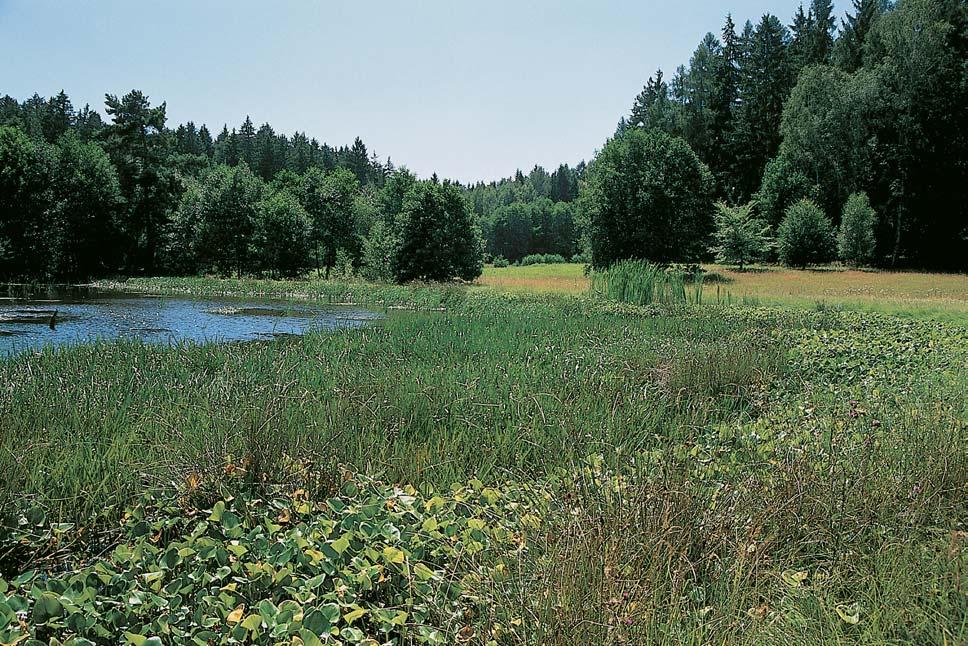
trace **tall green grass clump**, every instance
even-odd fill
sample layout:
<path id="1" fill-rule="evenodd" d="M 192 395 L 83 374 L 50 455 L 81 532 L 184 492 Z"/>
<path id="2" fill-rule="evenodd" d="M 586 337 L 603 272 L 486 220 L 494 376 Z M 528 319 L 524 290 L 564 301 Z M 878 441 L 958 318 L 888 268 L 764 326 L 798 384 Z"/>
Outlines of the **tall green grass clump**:
<path id="1" fill-rule="evenodd" d="M 702 289 L 701 272 L 691 273 L 676 269 L 671 269 L 642 260 L 624 260 L 611 265 L 608 269 L 593 273 L 591 281 L 592 292 L 609 299 L 636 305 L 681 305 L 701 303 Z"/>

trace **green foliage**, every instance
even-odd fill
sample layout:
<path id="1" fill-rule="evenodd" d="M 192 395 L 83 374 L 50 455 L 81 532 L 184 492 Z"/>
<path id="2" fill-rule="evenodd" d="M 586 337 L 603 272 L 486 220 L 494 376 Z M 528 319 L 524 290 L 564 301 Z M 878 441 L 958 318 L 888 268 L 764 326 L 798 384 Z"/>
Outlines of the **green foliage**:
<path id="1" fill-rule="evenodd" d="M 393 281 L 393 262 L 399 242 L 395 236 L 393 226 L 387 224 L 381 220 L 374 222 L 363 242 L 362 261 L 362 273 L 365 278 L 372 281 L 389 282 Z"/>
<path id="2" fill-rule="evenodd" d="M 592 264 L 598 268 L 606 267 L 619 260 L 630 258 L 641 258 L 659 262 L 692 260 L 701 253 L 712 227 L 711 209 L 712 177 L 708 169 L 683 140 L 660 132 L 634 129 L 619 137 L 609 140 L 592 165 L 588 182 L 581 200 Z"/>
<path id="3" fill-rule="evenodd" d="M 820 191 L 819 187 L 800 171 L 796 170 L 788 159 L 781 155 L 767 163 L 759 191 L 754 195 L 755 210 L 767 223 L 774 227 L 779 225 L 788 209 L 797 202 L 803 199 L 818 201 Z"/>
<path id="4" fill-rule="evenodd" d="M 355 235 L 354 208 L 354 198 L 359 188 L 359 183 L 353 173 L 344 169 L 338 169 L 328 174 L 316 168 L 312 168 L 303 177 L 300 199 L 304 208 L 310 216 L 311 228 L 310 240 L 315 258 L 317 269 L 325 269 L 327 277 L 336 263 L 337 254 L 340 249 L 356 254 L 358 250 L 358 241 Z"/>
<path id="5" fill-rule="evenodd" d="M 849 194 L 859 189 L 871 174 L 870 117 L 875 107 L 878 92 L 875 75 L 870 73 L 850 75 L 831 67 L 810 67 L 802 73 L 785 106 L 781 131 L 783 138 L 781 154 L 786 172 L 813 178 L 819 189 L 816 195 L 801 195 L 817 201 L 827 212 L 838 212 Z"/>
<path id="6" fill-rule="evenodd" d="M 493 259 L 492 265 L 496 268 L 505 268 L 510 266 L 510 262 L 505 258 L 499 256 Z"/>
<path id="7" fill-rule="evenodd" d="M 843 211 L 837 241 L 839 258 L 845 262 L 858 266 L 868 263 L 874 258 L 876 241 L 875 239 L 876 213 L 872 207 L 866 194 L 862 193 L 849 195 Z"/>
<path id="8" fill-rule="evenodd" d="M 496 210 L 487 225 L 486 233 L 488 250 L 495 255 L 507 258 L 513 262 L 518 261 L 526 255 L 532 246 L 533 227 L 532 218 L 532 210 L 529 204 L 521 202 L 516 202 Z"/>
<path id="9" fill-rule="evenodd" d="M 959 327 L 819 308 L 795 311 L 739 307 L 638 306 L 598 299 L 508 296 L 452 286 L 410 287 L 261 280 L 134 279 L 141 290 L 219 294 L 371 299 L 447 308 L 440 312 L 392 311 L 379 327 L 265 343 L 167 347 L 118 342 L 36 353 L 0 363 L 0 407 L 6 412 L 0 444 L 0 510 L 8 522 L 0 532 L 0 639 L 75 640 L 81 630 L 90 642 L 177 643 L 183 630 L 204 640 L 267 643 L 320 639 L 335 626 L 343 643 L 476 643 L 732 643 L 954 643 L 964 633 L 958 579 L 966 564 L 959 524 L 968 467 L 964 450 L 966 332 Z M 379 476 L 344 475 L 329 465 L 346 464 Z"/>
<path id="10" fill-rule="evenodd" d="M 253 246 L 258 265 L 264 272 L 289 277 L 302 274 L 309 266 L 310 255 L 309 251 L 310 217 L 294 194 L 288 190 L 282 190 L 274 193 L 257 204 L 256 224 L 253 239 Z"/>
<path id="11" fill-rule="evenodd" d="M 770 226 L 753 215 L 753 202 L 743 206 L 730 207 L 722 202 L 718 202 L 715 218 L 716 229 L 714 236 L 716 243 L 710 250 L 715 253 L 717 262 L 737 264 L 741 272 L 745 264 L 761 259 L 771 246 Z"/>
<path id="12" fill-rule="evenodd" d="M 265 496 L 228 496 L 203 509 L 195 502 L 210 495 L 203 477 L 191 479 L 183 496 L 150 494 L 126 512 L 117 545 L 111 551 L 65 574 L 25 572 L 0 585 L 0 640 L 7 644 L 40 637 L 74 644 L 121 640 L 127 644 L 176 643 L 233 643 L 274 644 L 298 638 L 305 644 L 338 640 L 345 644 L 373 644 L 373 638 L 419 644 L 444 644 L 469 625 L 464 616 L 481 617 L 483 631 L 491 630 L 488 604 L 507 579 L 521 534 L 538 526 L 543 499 L 539 492 L 520 485 L 489 489 L 477 481 L 439 493 L 393 487 L 359 476 L 344 482 L 339 493 L 313 498 L 303 489 L 273 489 Z M 44 542 L 69 540 L 78 533 L 72 526 L 46 523 L 31 509 L 6 540 L 19 542 L 20 549 L 45 550 Z M 307 478 L 318 477 L 301 464 L 293 464 Z M 242 477 L 246 465 L 225 465 Z M 25 613 L 30 622 L 15 622 L 16 613 Z"/>
<path id="13" fill-rule="evenodd" d="M 105 148 L 117 169 L 121 190 L 127 205 L 120 229 L 125 234 L 122 247 L 124 262 L 127 267 L 150 272 L 155 270 L 159 252 L 163 244 L 162 235 L 168 210 L 173 208 L 178 196 L 178 178 L 166 164 L 166 104 L 152 107 L 148 96 L 137 90 L 133 90 L 120 98 L 114 95 L 105 95 L 105 109 L 112 122 L 104 131 Z"/>
<path id="14" fill-rule="evenodd" d="M 457 186 L 449 183 L 440 184 L 432 181 L 422 181 L 413 185 L 407 193 L 395 221 L 395 234 L 400 240 L 393 259 L 393 270 L 397 282 L 426 281 L 472 280 L 481 274 L 483 267 L 483 251 L 479 234 L 473 223 L 465 200 Z"/>
<path id="15" fill-rule="evenodd" d="M 0 126 L 0 277 L 7 280 L 46 275 L 46 269 L 43 260 L 49 241 L 46 236 L 51 199 L 49 188 L 54 163 L 49 150 L 42 144 L 36 144 L 18 129 Z"/>
<path id="16" fill-rule="evenodd" d="M 563 264 L 569 261 L 562 256 L 557 254 L 532 254 L 522 258 L 519 264 L 522 266 L 526 266 L 542 264 Z"/>
<path id="17" fill-rule="evenodd" d="M 214 167 L 200 180 L 197 188 L 185 192 L 177 209 L 182 213 L 174 219 L 183 226 L 190 227 L 193 222 L 197 228 L 194 246 L 200 270 L 220 273 L 224 275 L 235 273 L 239 275 L 253 268 L 252 244 L 259 213 L 258 204 L 264 192 L 264 184 L 245 166 L 230 167 L 219 165 Z"/>
<path id="18" fill-rule="evenodd" d="M 603 270 L 592 273 L 591 289 L 594 293 L 619 302 L 637 305 L 682 305 L 701 302 L 701 277 L 688 275 L 684 272 L 664 267 L 640 260 L 622 260 Z"/>
<path id="19" fill-rule="evenodd" d="M 827 262 L 834 257 L 836 246 L 833 227 L 829 219 L 816 204 L 808 200 L 801 200 L 788 209 L 778 229 L 777 238 L 779 258 L 786 265 L 800 267 Z"/>
<path id="20" fill-rule="evenodd" d="M 73 131 L 68 131 L 59 141 L 54 190 L 53 224 L 49 231 L 52 258 L 51 263 L 54 276 L 83 279 L 104 275 L 118 267 L 120 259 L 111 255 L 110 249 L 116 247 L 119 238 L 116 225 L 123 206 L 123 200 L 116 171 L 105 152 L 97 144 L 82 142 Z"/>

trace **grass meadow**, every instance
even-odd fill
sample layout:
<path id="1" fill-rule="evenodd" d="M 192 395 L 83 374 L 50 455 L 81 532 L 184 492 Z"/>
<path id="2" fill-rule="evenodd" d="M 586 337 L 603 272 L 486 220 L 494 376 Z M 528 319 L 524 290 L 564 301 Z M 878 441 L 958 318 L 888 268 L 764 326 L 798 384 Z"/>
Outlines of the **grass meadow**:
<path id="1" fill-rule="evenodd" d="M 773 266 L 754 266 L 742 272 L 730 267 L 706 264 L 705 269 L 715 276 L 712 282 L 707 280 L 704 289 L 706 300 L 729 299 L 740 304 L 767 305 L 786 307 L 826 307 L 886 313 L 914 318 L 926 318 L 968 325 L 968 276 L 961 274 L 936 274 L 910 271 L 898 272 L 860 270 L 837 267 L 827 267 L 810 270 L 796 270 Z M 581 294 L 588 290 L 590 283 L 581 264 L 567 264 L 499 268 L 487 267 L 478 282 L 487 288 L 517 293 L 554 293 Z"/>
<path id="2" fill-rule="evenodd" d="M 388 314 L 369 328 L 247 344 L 155 346 L 127 342 L 99 343 L 17 356 L 0 363 L 0 509 L 0 643 L 261 644 L 963 644 L 968 638 L 968 327 L 964 326 L 965 277 L 845 272 L 718 272 L 763 302 L 634 305 L 590 292 L 580 265 L 488 269 L 478 286 L 406 287 L 307 282 L 142 279 L 125 287 L 154 293 L 252 295 L 377 304 Z M 815 300 L 851 299 L 859 307 L 817 307 Z M 775 297 L 808 307 L 766 307 Z M 898 307 L 909 316 L 876 311 Z"/>

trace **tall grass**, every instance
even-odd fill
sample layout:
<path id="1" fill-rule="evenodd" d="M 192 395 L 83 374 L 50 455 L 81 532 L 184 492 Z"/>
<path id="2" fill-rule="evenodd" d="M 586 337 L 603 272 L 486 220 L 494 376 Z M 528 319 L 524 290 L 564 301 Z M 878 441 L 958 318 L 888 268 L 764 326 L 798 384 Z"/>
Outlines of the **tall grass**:
<path id="1" fill-rule="evenodd" d="M 495 301 L 453 312 L 415 313 L 393 311 L 379 327 L 317 334 L 282 342 L 166 347 L 121 342 L 48 350 L 0 363 L 0 380 L 9 386 L 0 393 L 4 432 L 0 442 L 1 491 L 42 502 L 53 516 L 80 522 L 103 509 L 128 503 L 147 482 L 162 485 L 180 482 L 195 472 L 216 473 L 232 460 L 243 460 L 259 472 L 257 479 L 272 480 L 284 455 L 340 462 L 400 482 L 446 486 L 474 475 L 491 479 L 540 477 L 607 446 L 634 452 L 650 444 L 655 436 L 682 437 L 683 430 L 710 424 L 749 406 L 737 391 L 771 379 L 784 363 L 776 352 L 750 353 L 740 324 L 667 316 L 634 320 L 581 305 L 511 304 Z M 716 354 L 730 372 L 710 374 L 698 368 L 691 354 L 697 351 Z"/>
<path id="2" fill-rule="evenodd" d="M 593 273 L 591 279 L 591 288 L 594 293 L 616 301 L 638 305 L 650 305 L 654 304 L 673 305 L 698 304 L 702 302 L 702 281 L 700 273 L 687 275 L 684 271 L 662 267 L 643 260 L 624 260 L 614 264 L 607 269 Z"/>

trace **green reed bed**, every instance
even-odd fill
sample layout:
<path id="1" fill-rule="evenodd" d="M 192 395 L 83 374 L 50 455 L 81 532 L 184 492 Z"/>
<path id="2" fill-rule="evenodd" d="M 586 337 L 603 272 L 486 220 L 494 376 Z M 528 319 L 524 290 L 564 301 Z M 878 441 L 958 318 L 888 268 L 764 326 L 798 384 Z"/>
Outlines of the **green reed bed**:
<path id="1" fill-rule="evenodd" d="M 966 443 L 968 337 L 960 327 L 833 311 L 785 311 L 732 307 L 637 306 L 576 298 L 473 295 L 448 297 L 446 312 L 392 311 L 380 326 L 269 342 L 165 348 L 128 343 L 96 344 L 21 356 L 0 364 L 0 499 L 7 528 L 0 541 L 0 643 L 24 637 L 73 643 L 233 643 L 445 644 L 960 643 L 968 635 Z M 211 283 L 209 295 L 245 285 Z M 227 531 L 218 506 L 236 514 Z M 143 605 L 111 614 L 133 597 Z"/>
<path id="2" fill-rule="evenodd" d="M 702 278 L 700 272 L 690 273 L 682 270 L 660 266 L 641 260 L 625 260 L 616 263 L 609 268 L 592 273 L 590 286 L 591 292 L 612 300 L 638 305 L 673 305 L 702 304 Z"/>

